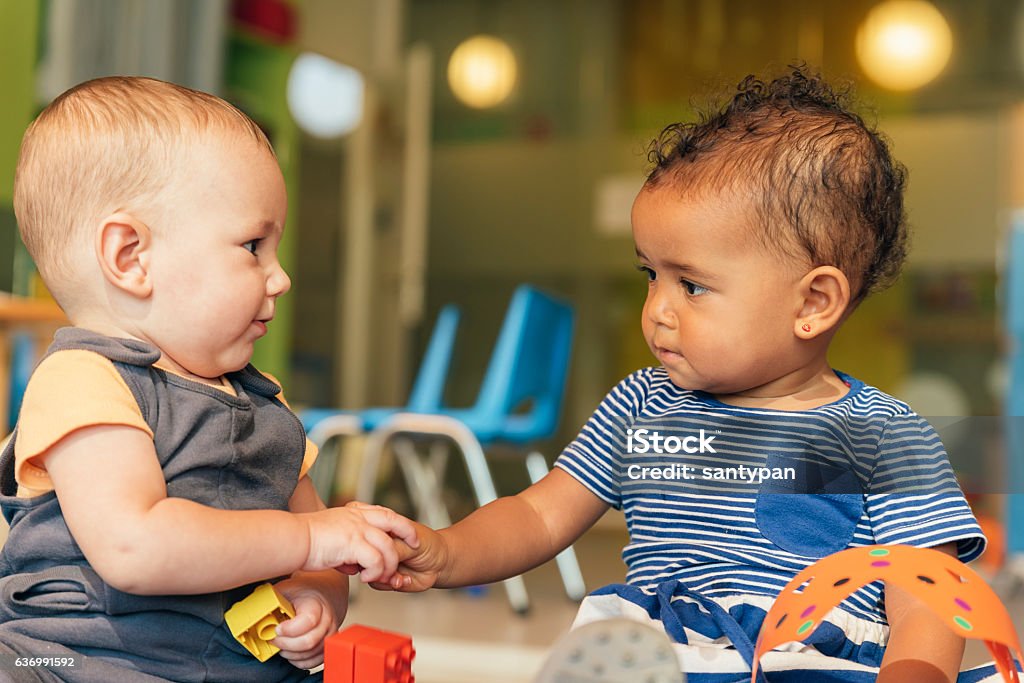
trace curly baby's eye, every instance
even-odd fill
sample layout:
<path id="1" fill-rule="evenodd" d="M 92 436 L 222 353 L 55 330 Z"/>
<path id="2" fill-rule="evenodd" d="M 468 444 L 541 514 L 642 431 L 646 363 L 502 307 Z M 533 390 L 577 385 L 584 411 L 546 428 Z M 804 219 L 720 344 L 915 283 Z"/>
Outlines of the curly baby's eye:
<path id="1" fill-rule="evenodd" d="M 648 281 L 655 281 L 657 276 L 654 270 L 647 266 L 641 265 L 637 265 L 636 268 L 638 271 L 646 274 Z"/>
<path id="2" fill-rule="evenodd" d="M 682 279 L 681 283 L 685 288 L 687 292 L 690 296 L 699 296 L 711 291 L 704 287 L 684 279 Z"/>

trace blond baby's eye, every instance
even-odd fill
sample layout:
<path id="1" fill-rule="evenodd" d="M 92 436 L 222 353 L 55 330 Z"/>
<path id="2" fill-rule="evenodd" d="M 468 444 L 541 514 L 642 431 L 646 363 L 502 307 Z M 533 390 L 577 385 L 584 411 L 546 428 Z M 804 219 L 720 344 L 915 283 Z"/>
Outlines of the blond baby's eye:
<path id="1" fill-rule="evenodd" d="M 261 242 L 261 239 L 254 239 L 244 243 L 243 247 L 251 253 L 255 254 L 259 243 Z"/>

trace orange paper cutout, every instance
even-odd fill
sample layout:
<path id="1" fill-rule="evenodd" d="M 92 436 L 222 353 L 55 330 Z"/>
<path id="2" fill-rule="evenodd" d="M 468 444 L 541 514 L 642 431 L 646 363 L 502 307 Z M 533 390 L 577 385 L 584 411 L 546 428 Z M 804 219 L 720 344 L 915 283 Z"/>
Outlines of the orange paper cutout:
<path id="1" fill-rule="evenodd" d="M 1005 682 L 1020 683 L 1012 655 L 1023 661 L 1019 639 L 1006 609 L 992 590 L 976 572 L 954 558 L 939 551 L 902 545 L 874 545 L 845 550 L 825 557 L 801 571 L 788 583 L 766 615 L 755 649 L 751 683 L 755 682 L 761 656 L 781 644 L 805 639 L 817 628 L 825 615 L 845 598 L 863 586 L 877 580 L 897 585 L 921 600 L 959 636 L 984 640 Z"/>

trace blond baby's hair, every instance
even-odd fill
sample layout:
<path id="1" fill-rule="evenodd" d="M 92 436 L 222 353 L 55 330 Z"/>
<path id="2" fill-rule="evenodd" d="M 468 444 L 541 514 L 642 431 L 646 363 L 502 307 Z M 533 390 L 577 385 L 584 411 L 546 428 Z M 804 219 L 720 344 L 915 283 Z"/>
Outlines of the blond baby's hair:
<path id="1" fill-rule="evenodd" d="M 160 194 L 178 172 L 187 172 L 178 161 L 187 158 L 191 144 L 210 132 L 247 136 L 273 154 L 269 141 L 259 126 L 237 108 L 212 95 L 151 78 L 116 76 L 86 81 L 61 94 L 36 118 L 24 135 L 17 164 L 14 189 L 14 207 L 21 236 L 42 276 L 60 302 L 69 284 L 75 260 L 83 256 L 75 250 L 92 225 L 113 212 L 155 208 Z"/>

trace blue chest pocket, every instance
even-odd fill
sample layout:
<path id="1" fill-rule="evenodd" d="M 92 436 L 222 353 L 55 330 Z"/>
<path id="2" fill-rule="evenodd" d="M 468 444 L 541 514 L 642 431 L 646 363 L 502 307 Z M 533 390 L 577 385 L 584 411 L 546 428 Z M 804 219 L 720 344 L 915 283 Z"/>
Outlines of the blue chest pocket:
<path id="1" fill-rule="evenodd" d="M 810 472 L 798 467 L 796 480 L 768 480 L 762 483 L 755 504 L 755 520 L 760 534 L 777 546 L 796 555 L 818 559 L 846 548 L 851 542 L 858 524 L 864 512 L 864 499 L 853 471 L 817 466 Z M 767 466 L 771 468 L 794 465 L 787 459 L 769 455 Z"/>

